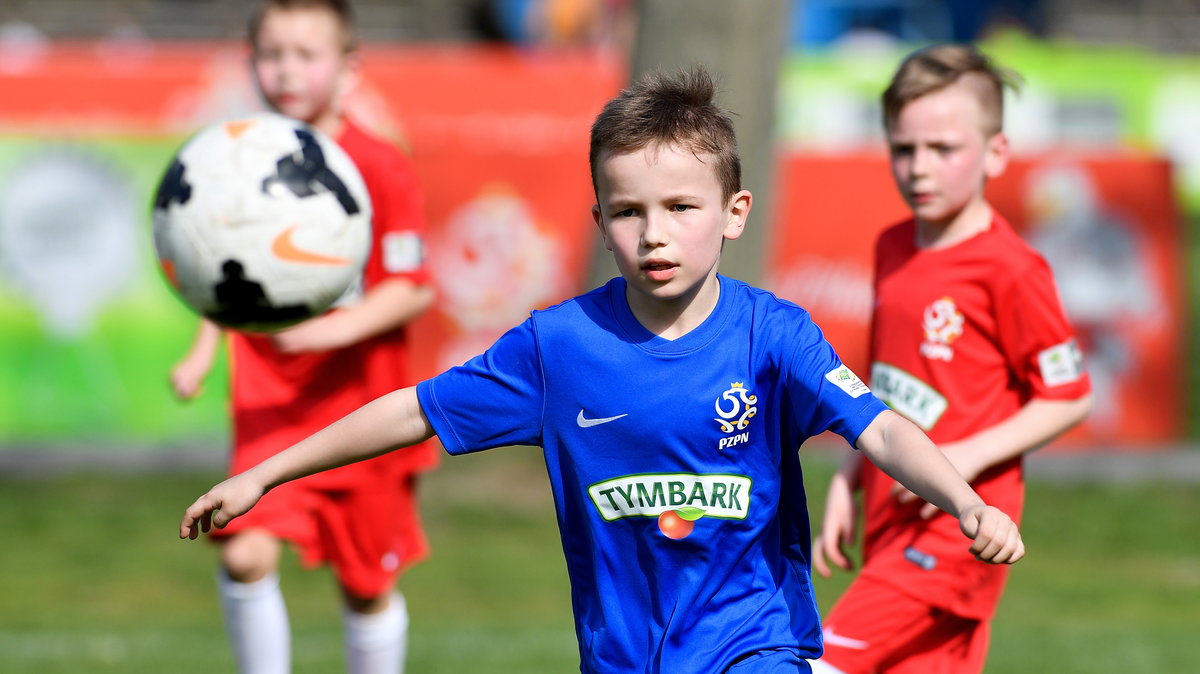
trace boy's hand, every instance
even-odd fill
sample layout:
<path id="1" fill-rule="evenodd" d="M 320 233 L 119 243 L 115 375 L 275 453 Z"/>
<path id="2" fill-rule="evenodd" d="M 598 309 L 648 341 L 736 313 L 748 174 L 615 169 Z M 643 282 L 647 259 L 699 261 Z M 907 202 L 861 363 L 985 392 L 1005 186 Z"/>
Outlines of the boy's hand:
<path id="1" fill-rule="evenodd" d="M 195 540 L 200 532 L 208 533 L 213 526 L 223 528 L 234 518 L 247 512 L 260 499 L 265 489 L 247 473 L 242 473 L 220 483 L 207 492 L 186 509 L 180 524 L 179 537 Z"/>
<path id="2" fill-rule="evenodd" d="M 1024 556 L 1025 548 L 1016 525 L 1005 513 L 992 506 L 981 505 L 966 509 L 959 518 L 960 528 L 965 535 L 973 540 L 970 551 L 978 560 L 992 564 L 1014 563 Z"/>
<path id="3" fill-rule="evenodd" d="M 194 343 L 186 355 L 173 369 L 170 374 L 170 384 L 175 394 L 183 400 L 190 399 L 199 393 L 203 380 L 212 367 L 222 334 L 221 327 L 207 319 L 201 319 Z"/>
<path id="4" fill-rule="evenodd" d="M 813 568 L 823 577 L 831 577 L 832 573 L 828 562 L 844 570 L 851 570 L 854 566 L 852 560 L 845 554 L 845 546 L 853 545 L 855 538 L 856 509 L 854 494 L 849 482 L 840 475 L 835 475 L 828 491 L 822 526 L 822 530 L 814 540 L 812 547 L 812 556 Z"/>
<path id="5" fill-rule="evenodd" d="M 172 370 L 170 377 L 170 382 L 172 389 L 176 396 L 183 400 L 188 400 L 198 394 L 201 388 L 201 384 L 211 365 L 206 359 L 195 357 L 187 357 Z"/>

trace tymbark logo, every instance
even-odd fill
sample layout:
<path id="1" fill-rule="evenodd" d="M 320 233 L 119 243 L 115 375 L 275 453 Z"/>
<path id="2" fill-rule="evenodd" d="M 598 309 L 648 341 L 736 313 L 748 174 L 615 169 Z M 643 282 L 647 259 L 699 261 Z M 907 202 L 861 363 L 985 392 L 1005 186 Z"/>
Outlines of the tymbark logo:
<path id="1" fill-rule="evenodd" d="M 281 260 L 304 265 L 333 266 L 345 266 L 351 263 L 349 259 L 341 257 L 330 256 L 302 249 L 296 246 L 292 239 L 296 227 L 292 225 L 276 236 L 272 243 L 272 253 Z"/>
<path id="2" fill-rule="evenodd" d="M 673 473 L 669 474 L 646 474 L 622 476 L 591 485 L 588 489 L 589 496 L 604 519 L 610 521 L 632 516 L 657 517 L 669 510 L 692 508 L 709 517 L 743 519 L 747 516 L 750 504 L 751 478 L 742 475 Z"/>
<path id="3" fill-rule="evenodd" d="M 948 402 L 944 395 L 919 378 L 892 365 L 878 361 L 872 364 L 871 381 L 877 397 L 896 411 L 915 423 L 925 431 L 931 431 L 948 407 Z"/>

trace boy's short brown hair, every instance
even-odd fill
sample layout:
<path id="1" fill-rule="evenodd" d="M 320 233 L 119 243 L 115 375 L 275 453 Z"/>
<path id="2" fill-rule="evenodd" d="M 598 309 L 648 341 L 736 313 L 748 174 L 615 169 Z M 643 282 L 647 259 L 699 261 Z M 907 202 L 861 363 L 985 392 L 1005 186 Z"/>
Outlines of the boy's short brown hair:
<path id="1" fill-rule="evenodd" d="M 592 126 L 589 161 L 595 190 L 597 163 L 603 153 L 621 154 L 637 151 L 654 144 L 673 144 L 687 149 L 697 156 L 710 155 L 716 159 L 714 169 L 726 201 L 741 188 L 741 169 L 734 129 L 729 114 L 714 103 L 716 87 L 710 74 L 700 66 L 672 76 L 656 73 L 645 75 L 606 104 Z"/>
<path id="2" fill-rule="evenodd" d="M 251 47 L 257 49 L 258 36 L 265 15 L 271 10 L 306 10 L 313 9 L 330 11 L 339 21 L 343 44 L 343 50 L 347 53 L 354 51 L 357 47 L 357 38 L 354 28 L 355 20 L 351 3 L 347 0 L 260 0 L 252 11 L 248 23 L 248 37 Z"/>
<path id="3" fill-rule="evenodd" d="M 939 90 L 960 80 L 970 83 L 984 112 L 984 134 L 989 137 L 1001 131 L 1003 118 L 1003 89 L 1007 87 L 1016 91 L 1020 84 L 1020 76 L 1015 72 L 998 66 L 986 55 L 970 44 L 940 44 L 921 49 L 910 54 L 903 60 L 882 97 L 884 127 L 889 129 L 905 105 L 920 97 Z"/>

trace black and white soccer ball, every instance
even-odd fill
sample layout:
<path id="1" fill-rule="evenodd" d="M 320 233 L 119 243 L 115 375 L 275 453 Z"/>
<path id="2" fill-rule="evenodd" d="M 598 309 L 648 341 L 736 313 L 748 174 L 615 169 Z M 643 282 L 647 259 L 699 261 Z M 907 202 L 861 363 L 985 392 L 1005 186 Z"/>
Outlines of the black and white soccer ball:
<path id="1" fill-rule="evenodd" d="M 310 125 L 276 114 L 267 113 L 210 125 L 188 140 L 173 158 L 159 184 L 153 207 L 153 233 L 156 252 L 164 274 L 186 304 L 199 314 L 225 326 L 253 332 L 275 331 L 322 313 L 345 295 L 357 291 L 370 246 L 371 203 L 364 181 L 351 159 L 336 143 Z"/>

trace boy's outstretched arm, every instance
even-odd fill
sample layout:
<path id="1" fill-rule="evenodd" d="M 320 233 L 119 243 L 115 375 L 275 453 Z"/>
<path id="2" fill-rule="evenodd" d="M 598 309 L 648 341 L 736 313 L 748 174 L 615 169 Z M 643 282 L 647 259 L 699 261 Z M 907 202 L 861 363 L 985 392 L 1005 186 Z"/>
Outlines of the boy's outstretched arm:
<path id="1" fill-rule="evenodd" d="M 318 472 L 377 456 L 391 450 L 416 444 L 432 437 L 434 432 L 418 401 L 415 387 L 409 387 L 388 394 L 362 407 L 313 435 L 253 467 L 218 484 L 187 508 L 180 523 L 179 537 L 195 539 L 201 531 L 208 532 L 212 526 L 223 527 L 233 518 L 245 513 L 270 489 L 285 482 Z"/>
<path id="2" fill-rule="evenodd" d="M 939 448 L 967 481 L 971 482 L 988 469 L 1043 446 L 1084 420 L 1090 411 L 1092 404 L 1092 395 L 1086 394 L 1076 399 L 1060 400 L 1033 398 L 1014 414 L 1001 422 L 956 442 L 940 444 Z M 897 485 L 896 492 L 901 502 L 910 502 L 916 496 Z M 922 517 L 931 517 L 936 514 L 936 508 L 928 504 L 921 511 Z"/>
<path id="3" fill-rule="evenodd" d="M 277 348 L 286 353 L 296 353 L 339 349 L 368 339 L 405 325 L 419 316 L 431 306 L 434 300 L 434 290 L 429 284 L 417 284 L 402 278 L 389 278 L 367 289 L 359 302 L 305 321 L 292 328 L 275 333 L 274 338 Z"/>
<path id="4" fill-rule="evenodd" d="M 893 411 L 885 410 L 874 419 L 858 438 L 857 445 L 864 455 L 888 475 L 922 498 L 958 518 L 962 532 L 974 541 L 969 550 L 978 560 L 991 563 L 1012 563 L 1024 556 L 1024 546 L 1015 523 L 999 509 L 986 505 L 942 453 L 919 428 Z"/>

